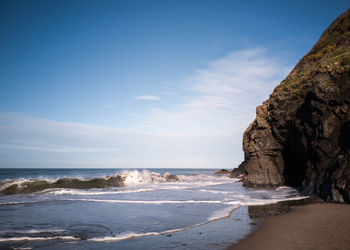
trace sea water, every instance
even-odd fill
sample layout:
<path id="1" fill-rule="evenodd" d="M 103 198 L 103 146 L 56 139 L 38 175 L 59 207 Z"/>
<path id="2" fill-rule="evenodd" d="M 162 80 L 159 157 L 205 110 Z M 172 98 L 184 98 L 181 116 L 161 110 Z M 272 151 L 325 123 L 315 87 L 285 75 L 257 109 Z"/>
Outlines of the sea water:
<path id="1" fill-rule="evenodd" d="M 262 205 L 275 203 L 279 201 L 304 199 L 297 191 L 288 187 L 281 187 L 270 189 L 258 189 L 246 188 L 236 179 L 225 176 L 213 175 L 218 170 L 210 169 L 159 169 L 137 170 L 113 169 L 0 169 L 0 192 L 15 186 L 16 194 L 0 196 L 0 248 L 81 249 L 120 249 L 166 249 L 171 248 L 182 249 L 223 249 L 248 234 L 251 228 L 247 207 L 251 205 Z M 119 175 L 123 178 L 123 186 L 117 187 L 95 188 L 83 189 L 79 186 L 75 187 L 47 188 L 34 192 L 27 191 L 28 184 L 42 183 L 54 183 L 65 178 L 72 180 L 88 181 L 92 178 L 103 180 Z M 175 178 L 168 178 L 171 174 Z"/>

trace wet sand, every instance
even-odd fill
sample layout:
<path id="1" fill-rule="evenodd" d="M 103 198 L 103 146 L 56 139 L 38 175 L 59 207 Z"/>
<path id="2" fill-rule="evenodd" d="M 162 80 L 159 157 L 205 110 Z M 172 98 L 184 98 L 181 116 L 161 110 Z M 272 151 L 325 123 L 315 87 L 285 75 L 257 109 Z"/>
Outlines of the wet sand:
<path id="1" fill-rule="evenodd" d="M 254 249 L 274 250 L 303 249 L 338 249 L 350 249 L 350 205 L 321 203 L 316 203 L 293 207 L 290 212 L 285 214 L 272 216 L 264 219 L 260 227 L 245 238 L 228 248 L 233 250 Z"/>

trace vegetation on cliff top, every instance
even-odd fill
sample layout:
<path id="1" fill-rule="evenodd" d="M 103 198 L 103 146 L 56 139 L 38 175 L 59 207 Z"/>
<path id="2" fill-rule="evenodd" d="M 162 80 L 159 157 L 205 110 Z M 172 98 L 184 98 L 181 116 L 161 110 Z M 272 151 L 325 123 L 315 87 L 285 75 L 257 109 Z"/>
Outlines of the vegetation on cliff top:
<path id="1" fill-rule="evenodd" d="M 350 9 L 345 13 L 335 20 L 325 32 L 321 36 L 319 40 L 310 51 L 309 53 L 302 58 L 292 71 L 289 76 L 276 87 L 271 97 L 279 95 L 289 96 L 290 99 L 303 98 L 311 86 L 310 79 L 318 73 L 327 73 L 331 75 L 341 74 L 349 71 L 350 67 Z M 330 84 L 334 84 L 331 81 Z"/>

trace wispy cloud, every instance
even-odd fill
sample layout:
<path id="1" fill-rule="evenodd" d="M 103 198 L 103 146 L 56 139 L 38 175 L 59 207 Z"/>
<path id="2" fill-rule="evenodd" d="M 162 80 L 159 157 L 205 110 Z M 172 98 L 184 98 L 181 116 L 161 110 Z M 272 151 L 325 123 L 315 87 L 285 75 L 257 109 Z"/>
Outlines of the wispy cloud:
<path id="1" fill-rule="evenodd" d="M 103 106 L 106 106 L 104 107 L 108 109 L 112 109 L 116 108 L 116 106 L 111 104 L 107 104 Z"/>
<path id="2" fill-rule="evenodd" d="M 197 70 L 189 79 L 191 84 L 190 89 L 204 96 L 218 96 L 226 99 L 232 97 L 237 98 L 245 103 L 250 102 L 254 98 L 262 98 L 266 98 L 268 93 L 270 93 L 273 87 L 277 85 L 280 80 L 285 77 L 290 68 L 289 66 L 284 65 L 282 58 L 274 58 L 268 55 L 267 50 L 263 48 L 256 48 L 230 53 L 224 57 L 209 63 L 206 68 Z"/>
<path id="3" fill-rule="evenodd" d="M 230 160 L 226 157 L 223 149 L 214 157 L 207 157 L 219 148 L 217 143 L 228 144 L 225 148 L 230 148 L 230 141 L 224 138 L 218 140 L 218 136 L 210 135 L 167 133 L 151 133 L 133 129 L 127 129 L 90 125 L 77 123 L 59 122 L 44 119 L 40 119 L 15 113 L 0 113 L 0 149 L 2 153 L 0 160 L 0 167 L 81 167 L 132 167 L 136 168 L 153 167 L 157 168 L 166 167 L 215 167 L 218 162 L 227 166 L 231 164 Z"/>
<path id="4" fill-rule="evenodd" d="M 177 104 L 175 109 L 171 111 L 159 108 L 152 108 L 143 118 L 142 126 L 150 128 L 154 131 L 159 130 L 188 130 L 209 132 L 220 131 L 227 134 L 238 133 L 240 138 L 245 129 L 254 118 L 256 106 L 261 105 L 264 100 L 266 100 L 273 89 L 288 73 L 291 67 L 284 62 L 283 58 L 276 57 L 272 57 L 267 49 L 261 47 L 229 53 L 223 57 L 208 63 L 205 67 L 197 70 L 190 76 L 186 80 L 187 89 L 189 94 L 185 100 Z"/>
<path id="5" fill-rule="evenodd" d="M 139 100 L 146 100 L 155 101 L 160 100 L 160 97 L 151 95 L 146 95 L 142 96 L 137 96 L 133 97 L 134 99 Z"/>

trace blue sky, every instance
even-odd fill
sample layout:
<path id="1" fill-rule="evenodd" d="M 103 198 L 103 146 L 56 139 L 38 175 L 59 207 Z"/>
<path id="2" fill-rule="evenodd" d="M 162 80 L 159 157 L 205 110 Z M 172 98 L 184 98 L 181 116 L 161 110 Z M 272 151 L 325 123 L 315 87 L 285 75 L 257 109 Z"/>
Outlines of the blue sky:
<path id="1" fill-rule="evenodd" d="M 139 168 L 156 167 L 191 167 L 234 168 L 244 159 L 241 147 L 243 132 L 254 118 L 256 106 L 261 104 L 304 54 L 308 52 L 328 25 L 350 6 L 346 1 L 154 1 L 16 1 L 0 1 L 0 167 L 135 167 Z"/>

